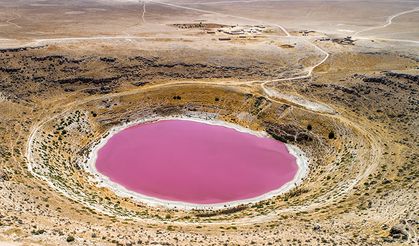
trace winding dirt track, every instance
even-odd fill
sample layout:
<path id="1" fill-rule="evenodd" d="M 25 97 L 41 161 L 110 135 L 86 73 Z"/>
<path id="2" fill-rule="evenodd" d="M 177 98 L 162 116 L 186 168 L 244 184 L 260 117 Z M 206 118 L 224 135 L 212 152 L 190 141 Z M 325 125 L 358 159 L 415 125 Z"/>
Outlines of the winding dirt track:
<path id="1" fill-rule="evenodd" d="M 140 7 L 140 13 L 141 13 L 140 15 L 141 23 L 144 23 L 142 24 L 146 23 L 145 17 L 146 11 L 146 1 L 143 0 L 139 0 L 139 4 L 143 6 Z"/>
<path id="2" fill-rule="evenodd" d="M 388 17 L 385 24 L 368 28 L 361 30 L 355 33 L 354 32 L 354 37 L 359 36 L 360 33 L 363 33 L 369 31 L 386 28 L 392 24 L 394 19 L 403 15 L 411 13 L 418 12 L 419 11 L 419 7 L 413 9 L 397 13 L 393 15 Z M 409 40 L 407 41 L 411 41 L 413 40 Z"/>
<path id="3" fill-rule="evenodd" d="M 22 28 L 21 26 L 13 22 L 14 21 L 20 18 L 21 18 L 21 16 L 15 13 L 13 13 L 14 17 L 12 17 L 6 20 L 5 23 L 6 23 L 11 26 L 13 26 L 20 29 L 21 28 Z"/>

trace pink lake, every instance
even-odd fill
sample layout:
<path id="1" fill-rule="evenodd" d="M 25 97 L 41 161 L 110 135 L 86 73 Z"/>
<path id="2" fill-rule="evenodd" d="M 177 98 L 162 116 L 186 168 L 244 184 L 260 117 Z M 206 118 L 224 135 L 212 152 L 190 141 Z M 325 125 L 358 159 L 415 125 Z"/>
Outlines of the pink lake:
<path id="1" fill-rule="evenodd" d="M 163 120 L 133 126 L 120 131 L 111 137 L 105 145 L 99 150 L 95 165 L 97 170 L 112 181 L 121 185 L 127 189 L 140 194 L 164 200 L 200 204 L 217 204 L 253 198 L 277 189 L 293 179 L 298 170 L 295 157 L 290 154 L 284 144 L 273 139 L 260 137 L 247 133 L 240 132 L 231 128 L 184 120 Z"/>

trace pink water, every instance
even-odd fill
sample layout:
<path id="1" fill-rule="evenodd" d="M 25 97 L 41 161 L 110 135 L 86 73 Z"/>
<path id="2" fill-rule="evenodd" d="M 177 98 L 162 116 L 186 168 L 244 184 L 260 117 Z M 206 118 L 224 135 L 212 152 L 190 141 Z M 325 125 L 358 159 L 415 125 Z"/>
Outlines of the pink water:
<path id="1" fill-rule="evenodd" d="M 253 198 L 278 188 L 294 178 L 298 169 L 295 157 L 289 154 L 286 146 L 282 143 L 269 138 L 263 138 L 229 128 L 190 121 L 180 120 L 165 120 L 156 122 L 141 124 L 127 128 L 112 136 L 109 140 L 99 151 L 96 166 L 98 171 L 129 190 L 145 195 L 165 200 L 186 202 L 197 204 L 214 204 Z"/>

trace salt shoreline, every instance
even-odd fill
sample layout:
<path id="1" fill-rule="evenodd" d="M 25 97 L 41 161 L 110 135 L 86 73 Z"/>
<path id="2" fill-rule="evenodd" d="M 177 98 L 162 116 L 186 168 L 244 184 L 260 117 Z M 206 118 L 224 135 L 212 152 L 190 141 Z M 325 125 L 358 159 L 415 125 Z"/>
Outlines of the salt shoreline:
<path id="1" fill-rule="evenodd" d="M 111 128 L 99 142 L 91 150 L 85 168 L 95 178 L 90 181 L 97 183 L 97 187 L 104 187 L 109 189 L 119 196 L 131 198 L 136 201 L 150 206 L 159 207 L 163 207 L 171 209 L 179 209 L 190 210 L 194 209 L 201 210 L 216 210 L 228 208 L 246 204 L 256 203 L 263 200 L 266 200 L 284 193 L 299 185 L 308 172 L 308 160 L 304 152 L 298 147 L 293 145 L 285 144 L 289 153 L 295 157 L 298 168 L 297 172 L 293 179 L 277 189 L 256 197 L 252 198 L 224 203 L 208 204 L 198 204 L 176 201 L 166 200 L 148 196 L 129 190 L 123 186 L 110 180 L 108 177 L 98 172 L 95 165 L 97 157 L 98 150 L 102 148 L 112 136 L 122 130 L 132 126 L 149 122 L 153 122 L 165 120 L 185 120 L 231 128 L 237 131 L 254 135 L 258 137 L 270 137 L 270 135 L 262 131 L 254 131 L 236 124 L 230 123 L 220 120 L 211 120 L 186 116 L 161 117 L 157 116 L 155 117 L 145 118 L 127 123 Z"/>

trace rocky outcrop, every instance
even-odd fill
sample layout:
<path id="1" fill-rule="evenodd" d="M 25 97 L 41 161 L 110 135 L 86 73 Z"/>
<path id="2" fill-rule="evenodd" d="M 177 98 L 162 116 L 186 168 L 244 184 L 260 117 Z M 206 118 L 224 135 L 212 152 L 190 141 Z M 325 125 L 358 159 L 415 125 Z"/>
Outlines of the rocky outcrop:
<path id="1" fill-rule="evenodd" d="M 266 132 L 272 136 L 273 138 L 277 140 L 285 143 L 292 142 L 300 142 L 313 141 L 313 138 L 310 133 L 309 133 L 304 129 L 300 129 L 299 127 L 292 125 L 276 125 L 269 123 L 268 123 L 266 127 Z"/>
<path id="2" fill-rule="evenodd" d="M 363 77 L 363 82 L 370 83 L 375 83 L 379 84 L 388 85 L 392 83 L 392 81 L 384 77 L 365 77 L 364 79 Z"/>
<path id="3" fill-rule="evenodd" d="M 394 225 L 390 230 L 390 235 L 392 238 L 399 239 L 407 240 L 409 236 L 409 234 L 406 228 L 403 224 L 397 224 L 399 225 Z"/>
<path id="4" fill-rule="evenodd" d="M 20 68 L 4 67 L 0 67 L 0 71 L 2 72 L 9 73 L 15 73 L 20 71 L 21 70 Z"/>
<path id="5" fill-rule="evenodd" d="M 386 76 L 402 79 L 406 79 L 412 82 L 419 83 L 419 75 L 415 75 L 400 73 L 390 72 L 385 73 Z"/>
<path id="6" fill-rule="evenodd" d="M 121 77 L 115 77 L 101 78 L 83 77 L 74 77 L 76 78 L 72 78 L 62 79 L 54 81 L 54 83 L 63 84 L 83 83 L 101 84 L 105 84 L 110 83 L 114 81 L 119 79 Z"/>

